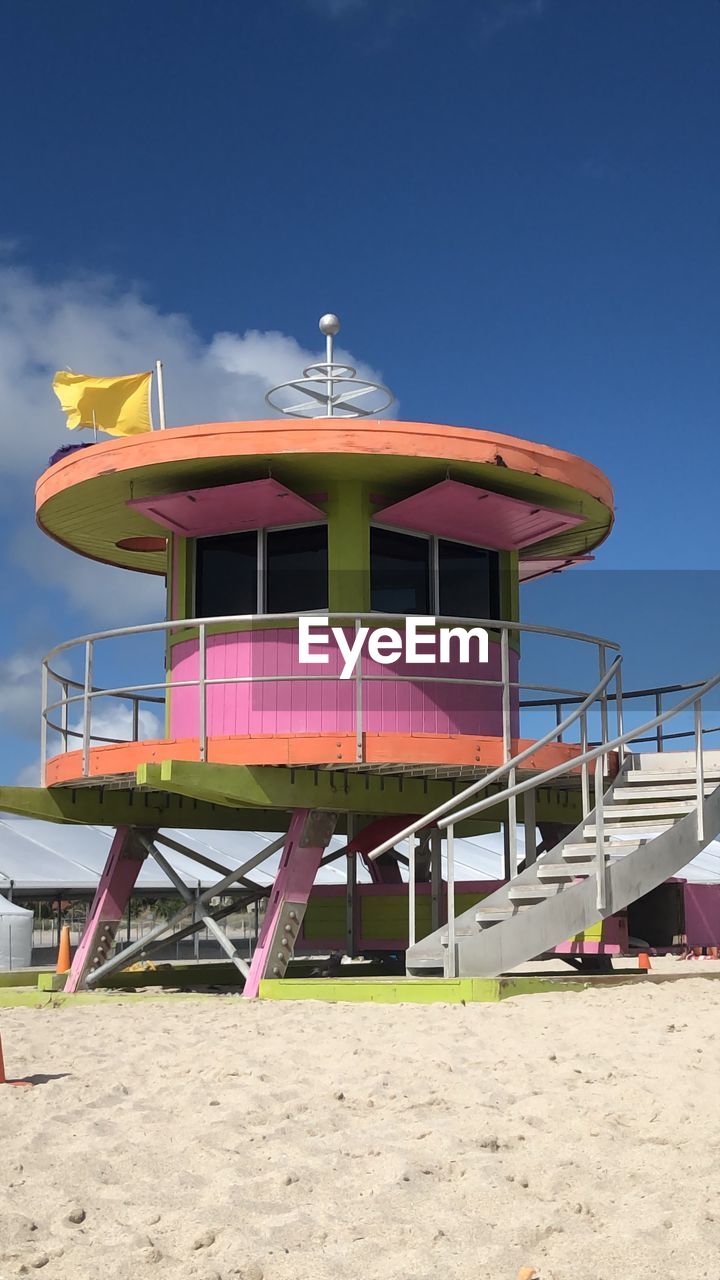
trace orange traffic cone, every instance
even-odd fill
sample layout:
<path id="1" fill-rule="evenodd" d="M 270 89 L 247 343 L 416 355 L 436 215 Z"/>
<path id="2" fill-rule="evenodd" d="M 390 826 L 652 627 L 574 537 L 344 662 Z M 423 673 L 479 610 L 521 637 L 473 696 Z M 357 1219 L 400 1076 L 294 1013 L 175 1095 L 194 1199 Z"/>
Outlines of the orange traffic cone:
<path id="1" fill-rule="evenodd" d="M 62 927 L 56 967 L 56 972 L 60 974 L 69 972 L 71 965 L 70 929 L 68 925 Z"/>
<path id="2" fill-rule="evenodd" d="M 643 971 L 650 971 L 652 967 L 648 953 L 643 952 L 638 955 L 638 968 Z"/>
<path id="3" fill-rule="evenodd" d="M 26 1080 L 8 1080 L 6 1076 L 5 1071 L 2 1048 L 2 1041 L 0 1036 L 0 1085 L 5 1084 L 15 1086 L 24 1086 L 31 1087 L 33 1082 Z"/>

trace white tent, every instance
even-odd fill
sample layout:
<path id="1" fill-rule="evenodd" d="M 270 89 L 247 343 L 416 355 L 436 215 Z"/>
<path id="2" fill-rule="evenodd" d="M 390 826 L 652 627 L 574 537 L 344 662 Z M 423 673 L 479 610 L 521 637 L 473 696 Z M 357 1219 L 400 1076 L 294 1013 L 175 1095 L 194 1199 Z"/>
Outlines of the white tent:
<path id="1" fill-rule="evenodd" d="M 13 970 L 30 967 L 31 962 L 33 927 L 33 912 L 25 909 L 0 895 L 0 971 Z"/>
<path id="2" fill-rule="evenodd" d="M 92 894 L 98 884 L 114 832 L 112 828 L 56 824 L 4 814 L 0 816 L 0 893 L 14 898 L 66 894 Z M 229 868 L 237 867 L 278 837 L 273 833 L 252 831 L 233 832 L 168 829 L 164 834 Z M 496 833 L 455 841 L 456 876 L 457 880 L 498 879 L 502 877 L 502 834 Z M 678 875 L 697 883 L 720 883 L 720 842 L 714 842 Z M 217 881 L 219 874 L 165 847 L 163 853 L 189 886 L 208 887 Z M 156 862 L 146 859 L 137 882 L 137 893 L 175 892 Z M 317 883 L 338 884 L 345 882 L 345 859 L 321 867 Z M 280 860 L 276 853 L 251 874 L 258 884 L 271 885 Z M 341 848 L 346 840 L 335 836 L 330 848 Z M 370 876 L 360 867 L 359 880 L 368 881 Z M 522 827 L 517 834 L 522 849 Z"/>

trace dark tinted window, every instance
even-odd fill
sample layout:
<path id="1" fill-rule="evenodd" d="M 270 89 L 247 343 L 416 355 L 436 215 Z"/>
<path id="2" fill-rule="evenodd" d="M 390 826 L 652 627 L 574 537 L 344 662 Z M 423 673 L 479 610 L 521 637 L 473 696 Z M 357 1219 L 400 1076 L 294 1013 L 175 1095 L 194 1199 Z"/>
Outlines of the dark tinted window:
<path id="1" fill-rule="evenodd" d="M 266 537 L 267 566 L 266 575 L 267 612 L 272 613 L 296 612 L 326 608 L 328 603 L 327 526 L 304 527 L 270 531 Z"/>
<path id="2" fill-rule="evenodd" d="M 377 528 L 371 528 L 371 606 L 373 610 L 387 613 L 430 614 L 429 567 L 430 545 L 428 539 Z"/>
<path id="3" fill-rule="evenodd" d="M 253 531 L 196 540 L 196 617 L 208 617 L 255 613 L 257 609 L 257 533 Z"/>
<path id="4" fill-rule="evenodd" d="M 439 583 L 439 613 L 444 617 L 499 618 L 499 558 L 497 552 L 440 539 L 438 543 Z"/>

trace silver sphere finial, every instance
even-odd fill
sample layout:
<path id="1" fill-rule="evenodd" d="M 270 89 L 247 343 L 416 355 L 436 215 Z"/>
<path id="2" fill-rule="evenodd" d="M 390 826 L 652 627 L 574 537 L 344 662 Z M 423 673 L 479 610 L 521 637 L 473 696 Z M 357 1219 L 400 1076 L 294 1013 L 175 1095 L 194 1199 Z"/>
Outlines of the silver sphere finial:
<path id="1" fill-rule="evenodd" d="M 312 364 L 303 370 L 302 376 L 280 384 L 267 392 L 265 398 L 271 407 L 289 416 L 311 418 L 328 417 L 349 418 L 376 417 L 390 405 L 394 398 L 391 392 L 381 384 L 358 377 L 355 367 L 335 361 L 334 339 L 341 327 L 339 318 L 334 313 L 326 313 L 319 319 L 319 329 L 325 337 L 325 359 Z M 293 393 L 299 393 L 302 398 L 298 401 Z"/>
<path id="2" fill-rule="evenodd" d="M 322 333 L 327 336 L 335 336 L 340 331 L 341 325 L 339 318 L 335 315 L 331 313 L 326 313 L 320 319 L 319 324 L 319 328 Z"/>

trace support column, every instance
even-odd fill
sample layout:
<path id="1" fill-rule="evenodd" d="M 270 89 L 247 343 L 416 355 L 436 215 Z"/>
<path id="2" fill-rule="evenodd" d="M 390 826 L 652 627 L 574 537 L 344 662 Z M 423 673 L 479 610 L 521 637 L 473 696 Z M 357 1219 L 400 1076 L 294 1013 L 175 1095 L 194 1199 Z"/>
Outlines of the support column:
<path id="1" fill-rule="evenodd" d="M 390 850 L 374 861 L 366 856 L 371 850 L 416 820 L 417 815 L 408 814 L 378 818 L 366 826 L 354 836 L 348 847 L 361 855 L 364 864 L 369 873 L 373 884 L 403 884 L 400 866 Z"/>
<path id="2" fill-rule="evenodd" d="M 137 829 L 130 827 L 118 827 L 113 839 L 103 873 L 98 886 L 81 940 L 77 948 L 65 987 L 66 992 L 73 993 L 85 987 L 88 972 L 104 963 L 110 956 L 118 928 L 133 891 L 139 873 L 147 854 L 137 837 Z M 154 831 L 144 831 L 145 835 L 155 835 Z"/>
<path id="3" fill-rule="evenodd" d="M 250 998 L 257 997 L 262 979 L 283 977 L 293 953 L 296 940 L 300 930 L 313 884 L 325 849 L 334 831 L 337 814 L 298 808 L 293 814 L 285 841 L 280 867 L 269 899 L 264 922 L 245 985 L 244 996 Z"/>
<path id="4" fill-rule="evenodd" d="M 357 953 L 357 853 L 352 844 L 355 827 L 355 819 L 353 814 L 347 814 L 347 827 L 348 849 L 346 856 L 346 953 L 349 958 L 353 958 Z"/>

